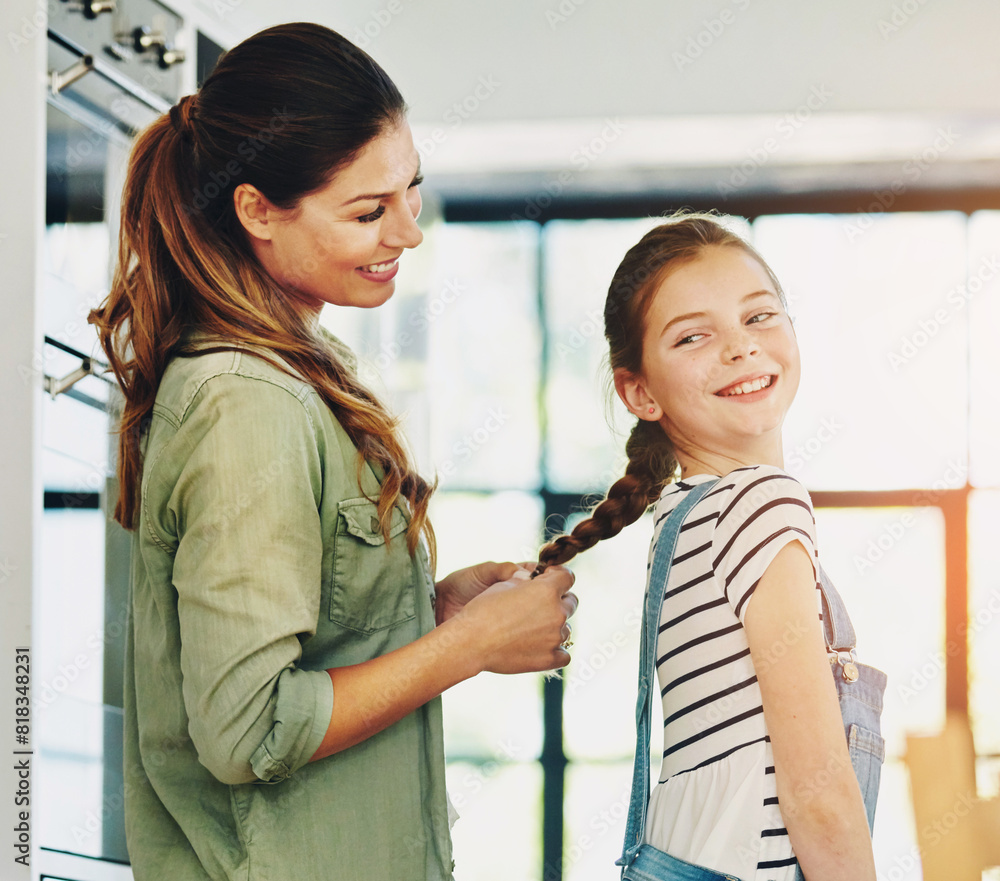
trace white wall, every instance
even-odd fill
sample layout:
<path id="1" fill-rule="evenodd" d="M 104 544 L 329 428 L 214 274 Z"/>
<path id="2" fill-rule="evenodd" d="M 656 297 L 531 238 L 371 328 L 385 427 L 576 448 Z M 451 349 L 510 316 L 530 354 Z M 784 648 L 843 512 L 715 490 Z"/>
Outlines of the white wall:
<path id="1" fill-rule="evenodd" d="M 316 20 L 335 28 L 364 46 L 394 77 L 408 100 L 432 187 L 468 196 L 476 190 L 527 193 L 546 185 L 539 172 L 575 168 L 571 190 L 602 192 L 615 189 L 675 189 L 715 193 L 791 114 L 807 119 L 759 164 L 749 183 L 756 189 L 875 188 L 898 177 L 900 164 L 932 147 L 942 127 L 957 135 L 920 178 L 919 186 L 976 186 L 999 181 L 996 157 L 1000 155 L 1000 5 L 976 0 L 844 0 L 831 4 L 798 0 L 694 0 L 685 3 L 656 0 L 512 0 L 501 4 L 463 0 L 287 0 L 278 6 L 267 0 L 192 0 L 195 7 L 238 39 L 278 21 Z M 604 147 L 602 161 L 581 167 L 578 150 L 602 136 L 608 118 L 621 120 L 627 133 Z"/>
<path id="2" fill-rule="evenodd" d="M 321 21 L 353 37 L 366 28 L 372 36 L 368 49 L 400 82 L 418 123 L 437 120 L 483 76 L 494 76 L 502 85 L 480 111 L 480 120 L 778 112 L 797 106 L 813 85 L 825 84 L 833 93 L 829 111 L 995 113 L 1000 107 L 1000 54 L 996 50 L 1000 24 L 1000 5 L 978 0 L 854 0 L 823 3 L 811 0 L 513 0 L 504 3 L 461 0 L 354 0 L 332 4 L 322 0 L 244 0 L 228 17 L 241 36 L 269 24 L 303 18 Z M 707 45 L 699 58 L 678 60 L 700 37 Z"/>

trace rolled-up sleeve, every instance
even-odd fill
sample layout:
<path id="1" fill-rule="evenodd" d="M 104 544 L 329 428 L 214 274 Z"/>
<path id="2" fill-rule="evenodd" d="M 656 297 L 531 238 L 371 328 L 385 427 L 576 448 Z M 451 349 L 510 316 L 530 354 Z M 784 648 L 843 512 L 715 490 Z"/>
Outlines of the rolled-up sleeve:
<path id="1" fill-rule="evenodd" d="M 176 591 L 184 704 L 190 736 L 202 764 L 223 783 L 278 782 L 302 767 L 317 750 L 328 727 L 333 705 L 332 685 L 327 671 L 300 669 L 301 644 L 315 633 L 320 608 L 323 547 L 318 509 L 323 487 L 321 438 L 305 396 L 263 379 L 224 373 L 206 380 L 185 410 L 171 445 L 169 460 L 182 463 L 176 475 L 154 473 L 151 479 L 174 480 L 163 509 L 145 520 L 160 527 L 176 548 L 171 581 Z"/>

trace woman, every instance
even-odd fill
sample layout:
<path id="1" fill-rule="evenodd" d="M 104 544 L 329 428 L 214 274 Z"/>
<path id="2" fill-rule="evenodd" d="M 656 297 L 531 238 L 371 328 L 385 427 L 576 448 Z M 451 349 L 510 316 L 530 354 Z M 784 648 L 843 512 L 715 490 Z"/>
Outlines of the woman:
<path id="1" fill-rule="evenodd" d="M 125 690 L 126 833 L 136 879 L 194 879 L 444 879 L 453 870 L 438 695 L 483 670 L 507 673 L 553 669 L 567 664 L 568 618 L 575 609 L 571 574 L 561 568 L 538 584 L 515 564 L 483 563 L 432 582 L 434 537 L 426 512 L 432 489 L 412 468 L 394 420 L 354 373 L 352 355 L 317 324 L 324 303 L 375 308 L 392 296 L 400 254 L 419 244 L 419 164 L 398 90 L 373 60 L 333 31 L 298 23 L 264 30 L 227 53 L 196 95 L 187 97 L 139 137 L 131 158 L 124 194 L 118 269 L 109 299 L 91 315 L 126 398 L 121 427 L 117 520 L 135 530 Z"/>
<path id="2" fill-rule="evenodd" d="M 797 862 L 808 879 L 875 879 L 870 833 L 883 746 L 877 727 L 885 676 L 853 662 L 853 631 L 832 586 L 821 581 L 812 505 L 804 487 L 782 470 L 781 426 L 799 384 L 799 352 L 780 286 L 757 252 L 710 216 L 683 215 L 649 232 L 625 257 L 611 284 L 604 314 L 615 390 L 638 420 L 626 446 L 629 466 L 588 520 L 542 549 L 540 565 L 564 562 L 636 520 L 654 502 L 656 524 L 640 672 L 639 732 L 632 806 L 622 863 L 625 878 L 734 878 L 758 881 L 796 878 Z M 663 761 L 658 785 L 647 795 L 648 675 L 656 664 L 664 712 Z M 843 685 L 841 712 L 830 669 Z"/>

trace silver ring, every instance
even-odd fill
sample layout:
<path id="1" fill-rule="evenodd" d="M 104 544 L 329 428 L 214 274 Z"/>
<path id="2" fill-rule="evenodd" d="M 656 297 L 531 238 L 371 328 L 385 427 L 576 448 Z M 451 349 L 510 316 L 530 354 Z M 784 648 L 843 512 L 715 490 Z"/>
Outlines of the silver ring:
<path id="1" fill-rule="evenodd" d="M 567 637 L 564 641 L 560 643 L 559 647 L 567 651 L 573 644 L 572 635 L 572 629 L 571 625 L 567 622 L 566 626 L 569 631 L 569 633 Z"/>

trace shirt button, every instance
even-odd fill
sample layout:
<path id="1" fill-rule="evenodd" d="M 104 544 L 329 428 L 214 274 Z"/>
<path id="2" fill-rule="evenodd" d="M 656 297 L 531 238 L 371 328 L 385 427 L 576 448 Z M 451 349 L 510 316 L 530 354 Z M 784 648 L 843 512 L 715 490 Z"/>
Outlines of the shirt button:
<path id="1" fill-rule="evenodd" d="M 372 515 L 370 523 L 371 530 L 374 532 L 378 532 L 380 528 L 380 524 L 378 518 Z"/>

